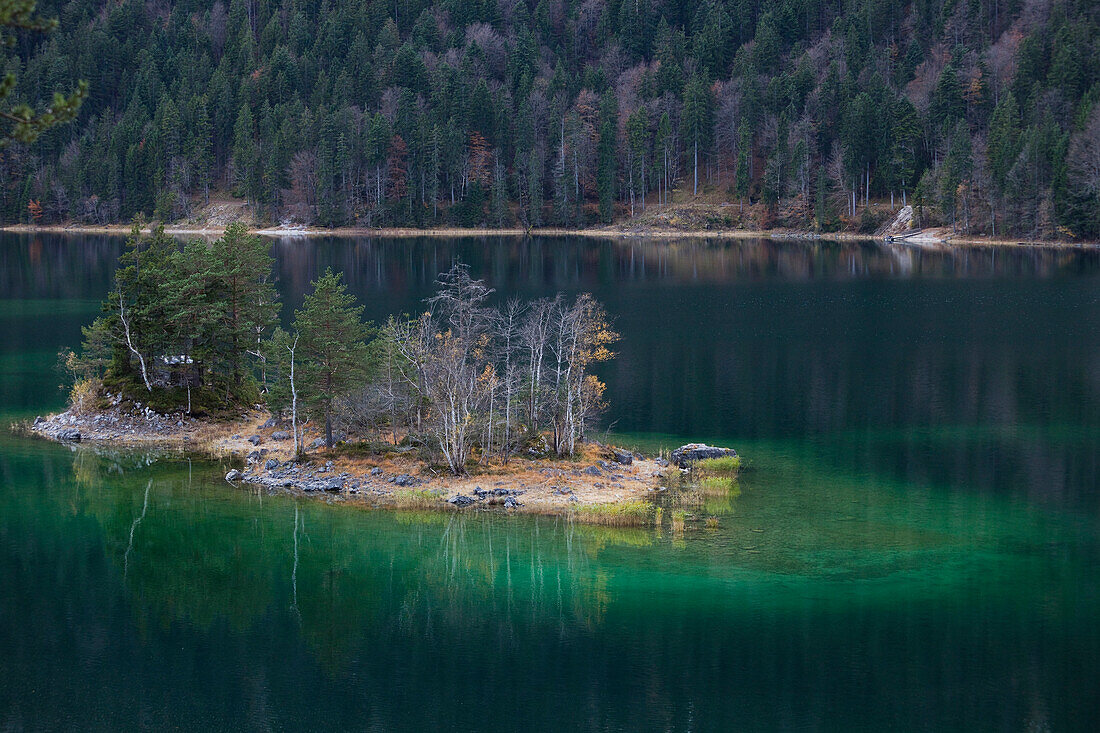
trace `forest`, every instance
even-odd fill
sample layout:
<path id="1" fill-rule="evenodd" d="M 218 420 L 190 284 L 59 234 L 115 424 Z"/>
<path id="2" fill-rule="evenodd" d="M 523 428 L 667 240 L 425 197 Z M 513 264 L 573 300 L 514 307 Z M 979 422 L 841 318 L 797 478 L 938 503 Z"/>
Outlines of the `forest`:
<path id="1" fill-rule="evenodd" d="M 70 382 L 70 409 L 79 414 L 96 414 L 118 405 L 210 419 L 237 418 L 252 405 L 264 404 L 293 431 L 295 454 L 304 452 L 302 424 L 311 420 L 324 431 L 319 445 L 333 446 L 352 433 L 362 438 L 422 446 L 455 473 L 463 473 L 469 461 L 506 460 L 521 450 L 569 457 L 577 451 L 604 406 L 604 385 L 592 372 L 593 366 L 614 356 L 609 347 L 619 339 L 603 306 L 584 292 L 570 301 L 561 295 L 525 302 L 514 298 L 496 308 L 487 303 L 494 292 L 459 262 L 437 278 L 437 291 L 414 316 L 394 314 L 379 329 L 362 320 L 363 308 L 331 269 L 317 279 L 286 329 L 279 325 L 280 302 L 273 283 L 270 244 L 235 223 L 212 244 L 198 239 L 182 245 L 158 227 L 146 235 L 135 222 L 100 317 L 84 329 L 81 353 L 63 349 L 58 363 Z"/>
<path id="2" fill-rule="evenodd" d="M 382 2 L 335 0 L 41 1 L 37 12 L 60 21 L 51 34 L 22 29 L 5 55 L 5 71 L 14 74 L 11 101 L 39 108 L 86 80 L 87 95 L 74 122 L 46 130 L 32 147 L 13 140 L 0 158 L 0 217 L 6 222 L 104 224 L 143 216 L 169 222 L 201 218 L 213 202 L 245 201 L 257 221 L 322 226 L 588 226 L 642 216 L 671 202 L 735 203 L 731 227 L 874 231 L 900 204 L 911 203 L 920 225 L 944 225 L 962 233 L 1043 239 L 1100 237 L 1100 5 L 1090 0 L 393 0 Z"/>

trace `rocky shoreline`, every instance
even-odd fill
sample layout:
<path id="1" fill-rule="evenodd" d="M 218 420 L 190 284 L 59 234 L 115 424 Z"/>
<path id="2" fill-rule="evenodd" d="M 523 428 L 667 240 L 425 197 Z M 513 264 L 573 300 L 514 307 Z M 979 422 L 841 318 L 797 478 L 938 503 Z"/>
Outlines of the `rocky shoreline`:
<path id="1" fill-rule="evenodd" d="M 733 450 L 692 444 L 673 452 L 673 463 L 661 457 L 648 457 L 626 450 L 589 442 L 574 460 L 537 455 L 511 459 L 507 465 L 481 465 L 472 475 L 454 476 L 419 459 L 414 448 L 403 446 L 368 455 L 324 448 L 324 441 L 306 428 L 306 457 L 295 458 L 290 433 L 259 406 L 232 423 L 212 423 L 181 414 L 161 415 L 140 404 L 123 404 L 116 398 L 108 408 L 89 414 L 71 410 L 47 417 L 38 417 L 28 428 L 31 434 L 75 446 L 84 442 L 134 448 L 160 448 L 228 459 L 236 464 L 224 477 L 229 483 L 268 491 L 318 497 L 376 507 L 431 509 L 486 509 L 516 513 L 564 515 L 579 510 L 642 502 L 664 491 L 669 471 L 682 470 L 694 460 L 736 454 Z"/>

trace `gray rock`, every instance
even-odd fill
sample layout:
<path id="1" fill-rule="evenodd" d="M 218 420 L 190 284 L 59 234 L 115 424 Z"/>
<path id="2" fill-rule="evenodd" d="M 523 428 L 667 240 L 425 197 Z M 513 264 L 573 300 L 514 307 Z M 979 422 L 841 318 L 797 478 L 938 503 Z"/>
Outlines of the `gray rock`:
<path id="1" fill-rule="evenodd" d="M 265 465 L 265 469 L 270 471 L 278 468 L 280 464 L 278 460 L 274 458 L 271 458 L 266 461 Z"/>
<path id="2" fill-rule="evenodd" d="M 504 507 L 509 509 L 518 507 L 521 504 L 512 496 L 510 496 L 504 500 Z"/>
<path id="3" fill-rule="evenodd" d="M 242 473 L 236 469 L 231 469 L 225 476 L 225 480 L 228 482 L 234 482 L 240 480 L 242 477 Z"/>
<path id="4" fill-rule="evenodd" d="M 446 500 L 451 504 L 458 507 L 464 507 L 476 503 L 476 499 L 461 494 Z"/>
<path id="5" fill-rule="evenodd" d="M 247 456 L 247 461 L 250 463 L 256 463 L 260 461 L 262 457 L 262 453 L 259 451 L 251 451 Z"/>
<path id="6" fill-rule="evenodd" d="M 473 491 L 475 496 L 480 499 L 491 494 L 489 492 L 483 489 L 479 486 L 476 486 Z"/>
<path id="7" fill-rule="evenodd" d="M 597 466 L 589 466 L 582 471 L 584 474 L 592 476 L 600 476 L 603 474 Z"/>
<path id="8" fill-rule="evenodd" d="M 379 476 L 383 474 L 383 470 L 379 467 L 375 467 L 370 470 L 370 476 Z"/>
<path id="9" fill-rule="evenodd" d="M 658 457 L 655 462 L 660 467 L 664 468 L 670 465 L 668 460 L 662 457 Z"/>
<path id="10" fill-rule="evenodd" d="M 67 428 L 60 430 L 57 434 L 57 439 L 66 442 L 81 442 L 82 436 L 79 430 L 75 428 Z"/>
<path id="11" fill-rule="evenodd" d="M 257 447 L 263 441 L 259 435 L 254 435 L 247 438 L 248 442 Z"/>
<path id="12" fill-rule="evenodd" d="M 493 495 L 498 496 L 511 496 L 518 495 L 518 491 L 500 488 L 499 488 L 492 491 Z"/>
<path id="13" fill-rule="evenodd" d="M 276 426 L 277 422 L 273 416 L 262 425 L 262 429 L 269 429 Z"/>
<path id="14" fill-rule="evenodd" d="M 36 416 L 34 423 L 36 426 L 45 422 L 47 421 L 41 416 Z"/>
<path id="15" fill-rule="evenodd" d="M 284 431 L 275 431 L 270 436 L 272 440 L 281 441 L 289 440 L 291 438 L 290 434 Z"/>
<path id="16" fill-rule="evenodd" d="M 736 457 L 737 453 L 733 449 L 708 446 L 704 444 L 693 443 L 685 445 L 673 451 L 671 455 L 671 461 L 681 468 L 686 467 L 690 464 L 697 461 L 726 457 L 727 456 Z"/>
<path id="17" fill-rule="evenodd" d="M 309 449 L 312 450 L 316 449 L 325 445 L 325 440 L 322 438 L 318 438 L 313 441 L 309 444 Z"/>
<path id="18" fill-rule="evenodd" d="M 403 474 L 394 478 L 393 481 L 396 485 L 404 487 L 414 487 L 419 485 L 423 482 L 417 478 L 407 474 Z"/>
<path id="19" fill-rule="evenodd" d="M 634 456 L 629 452 L 617 450 L 613 450 L 614 460 L 618 463 L 624 465 L 632 465 Z"/>

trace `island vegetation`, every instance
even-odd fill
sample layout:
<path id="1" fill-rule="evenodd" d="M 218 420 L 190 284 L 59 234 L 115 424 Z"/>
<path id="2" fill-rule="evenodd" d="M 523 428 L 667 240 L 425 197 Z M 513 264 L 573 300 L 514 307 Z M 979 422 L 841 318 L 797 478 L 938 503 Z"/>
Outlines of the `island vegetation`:
<path id="1" fill-rule="evenodd" d="M 331 227 L 550 227 L 573 229 L 613 223 L 644 229 L 772 229 L 876 232 L 906 202 L 914 208 L 899 226 L 943 225 L 963 236 L 1085 240 L 1100 237 L 1100 11 L 1091 0 L 983 0 L 938 2 L 799 0 L 759 3 L 735 0 L 404 0 L 388 3 L 240 0 L 100 3 L 82 0 L 38 3 L 44 15 L 62 21 L 52 35 L 18 32 L 7 66 L 21 72 L 4 83 L 23 111 L 48 108 L 54 91 L 68 94 L 81 79 L 89 82 L 86 99 L 68 127 L 43 128 L 34 148 L 15 140 L 0 160 L 0 219 L 8 223 L 105 225 L 141 215 L 168 222 L 217 227 L 240 217 L 254 224 Z"/>
<path id="2" fill-rule="evenodd" d="M 513 299 L 496 309 L 486 303 L 493 292 L 460 262 L 438 277 L 438 292 L 426 302 L 423 314 L 391 317 L 379 328 L 362 320 L 363 308 L 331 269 L 317 279 L 286 330 L 278 325 L 280 302 L 273 282 L 270 244 L 236 224 L 212 244 L 198 239 L 181 246 L 159 227 L 147 236 L 136 222 L 115 276 L 115 287 L 102 304 L 103 315 L 84 329 L 82 352 L 64 351 L 59 359 L 73 379 L 71 401 L 77 409 L 95 410 L 106 396 L 147 405 L 158 412 L 224 419 L 260 402 L 292 423 L 295 450 L 302 452 L 300 424 L 312 420 L 324 426 L 323 445 L 331 446 L 351 432 L 432 446 L 452 473 L 464 473 L 470 461 L 503 460 L 537 442 L 558 457 L 574 456 L 603 405 L 604 388 L 591 367 L 614 356 L 609 348 L 618 338 L 603 307 L 589 294 L 524 302 Z"/>

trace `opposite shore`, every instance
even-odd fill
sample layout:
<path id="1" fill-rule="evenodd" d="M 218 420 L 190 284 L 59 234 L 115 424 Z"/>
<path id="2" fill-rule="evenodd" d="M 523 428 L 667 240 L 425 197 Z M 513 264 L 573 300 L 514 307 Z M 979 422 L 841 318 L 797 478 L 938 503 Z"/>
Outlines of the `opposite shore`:
<path id="1" fill-rule="evenodd" d="M 828 233 L 782 228 L 764 230 L 746 229 L 686 229 L 624 225 L 594 228 L 574 229 L 556 228 L 469 228 L 451 227 L 429 228 L 379 228 L 357 227 L 326 228 L 314 227 L 251 226 L 248 233 L 274 238 L 370 237 L 391 238 L 434 237 L 448 238 L 497 236 L 502 237 L 572 237 L 618 239 L 630 238 L 671 239 L 807 239 L 829 241 L 873 242 L 889 242 L 929 248 L 997 246 L 1056 248 L 1100 248 L 1100 242 L 1084 242 L 1060 240 L 1025 240 L 952 234 L 948 228 L 931 228 L 907 232 L 903 235 L 891 237 L 842 231 Z M 0 231 L 12 233 L 91 234 L 125 236 L 131 233 L 132 225 L 47 225 L 10 224 L 0 226 Z M 220 237 L 228 225 L 197 226 L 186 224 L 174 224 L 163 227 L 166 233 L 175 236 Z"/>

